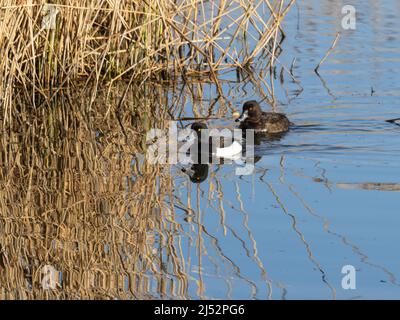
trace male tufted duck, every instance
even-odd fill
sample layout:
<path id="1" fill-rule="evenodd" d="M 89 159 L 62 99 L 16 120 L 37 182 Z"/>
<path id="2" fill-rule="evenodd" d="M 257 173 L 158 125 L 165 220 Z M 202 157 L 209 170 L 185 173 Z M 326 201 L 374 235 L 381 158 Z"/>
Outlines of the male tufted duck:
<path id="1" fill-rule="evenodd" d="M 209 143 L 210 145 L 209 149 L 210 153 L 218 158 L 222 158 L 234 160 L 238 155 L 239 157 L 243 149 L 241 144 L 237 141 L 233 141 L 231 145 L 224 147 L 219 147 L 213 148 L 212 142 L 212 138 L 207 133 L 203 136 L 202 132 L 208 130 L 207 124 L 198 122 L 192 124 L 191 129 L 196 133 L 190 137 L 190 140 L 198 144 L 199 153 L 201 153 L 201 143 Z"/>

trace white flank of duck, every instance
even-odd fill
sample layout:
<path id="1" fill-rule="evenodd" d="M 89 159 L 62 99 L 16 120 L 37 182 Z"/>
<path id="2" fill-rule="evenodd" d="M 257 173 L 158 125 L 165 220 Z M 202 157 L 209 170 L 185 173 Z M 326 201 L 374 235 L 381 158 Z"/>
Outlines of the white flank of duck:
<path id="1" fill-rule="evenodd" d="M 242 149 L 242 145 L 239 142 L 235 141 L 228 147 L 222 148 L 217 148 L 216 151 L 216 156 L 219 158 L 233 158 L 241 153 L 243 148 Z"/>

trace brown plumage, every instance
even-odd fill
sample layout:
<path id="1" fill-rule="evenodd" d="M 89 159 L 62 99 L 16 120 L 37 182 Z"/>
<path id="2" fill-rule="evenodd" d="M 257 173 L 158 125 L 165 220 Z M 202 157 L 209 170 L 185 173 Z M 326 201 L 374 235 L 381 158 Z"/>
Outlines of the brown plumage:
<path id="1" fill-rule="evenodd" d="M 254 101 L 249 101 L 244 104 L 243 108 L 243 112 L 240 118 L 235 121 L 237 122 L 241 122 L 240 127 L 241 130 L 252 129 L 256 131 L 256 132 L 260 132 L 273 134 L 287 132 L 292 124 L 289 120 L 284 114 L 271 112 L 263 112 L 258 102 Z"/>

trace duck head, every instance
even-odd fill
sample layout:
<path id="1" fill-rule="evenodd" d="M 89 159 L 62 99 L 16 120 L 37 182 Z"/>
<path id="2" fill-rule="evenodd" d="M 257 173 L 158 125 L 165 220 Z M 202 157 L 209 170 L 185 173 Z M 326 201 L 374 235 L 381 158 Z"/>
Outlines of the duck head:
<path id="1" fill-rule="evenodd" d="M 201 135 L 202 130 L 207 130 L 208 128 L 206 124 L 204 123 L 198 122 L 196 122 L 191 125 L 191 129 L 196 132 L 198 136 L 202 136 Z"/>
<path id="2" fill-rule="evenodd" d="M 243 107 L 243 112 L 241 116 L 235 121 L 238 122 L 242 122 L 248 119 L 248 121 L 258 121 L 259 119 L 262 115 L 262 111 L 260 106 L 257 101 L 252 100 L 254 101 L 249 101 L 244 104 Z"/>
<path id="3" fill-rule="evenodd" d="M 190 132 L 186 131 L 188 130 L 188 126 L 184 128 L 186 129 L 182 132 L 182 134 L 178 136 L 178 140 L 179 142 L 192 143 L 197 143 L 201 140 L 202 136 L 202 132 L 208 129 L 207 125 L 205 123 L 195 122 L 197 123 L 193 123 L 190 127 Z"/>
<path id="4" fill-rule="evenodd" d="M 208 126 L 204 123 L 200 122 L 196 122 L 191 125 L 191 127 L 192 133 L 190 137 L 190 141 L 194 142 L 197 141 L 201 141 L 203 136 L 203 138 L 207 138 L 206 137 L 201 135 L 208 130 Z"/>

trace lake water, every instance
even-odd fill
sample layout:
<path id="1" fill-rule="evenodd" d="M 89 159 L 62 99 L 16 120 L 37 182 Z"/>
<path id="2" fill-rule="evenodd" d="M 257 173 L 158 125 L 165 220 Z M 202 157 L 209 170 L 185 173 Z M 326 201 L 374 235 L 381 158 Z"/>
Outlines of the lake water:
<path id="1" fill-rule="evenodd" d="M 253 175 L 244 177 L 235 176 L 235 166 L 212 167 L 207 182 L 193 186 L 185 175 L 175 170 L 175 194 L 191 211 L 175 208 L 177 222 L 180 227 L 172 237 L 172 242 L 179 243 L 181 258 L 188 281 L 183 290 L 181 278 L 175 276 L 166 253 L 165 264 L 170 267 L 169 283 L 174 289 L 166 290 L 169 294 L 159 296 L 157 280 L 153 279 L 153 294 L 160 297 L 176 298 L 184 296 L 188 298 L 277 299 L 343 299 L 400 298 L 400 256 L 398 252 L 400 217 L 399 213 L 400 169 L 400 128 L 383 121 L 400 116 L 399 98 L 400 44 L 400 4 L 395 1 L 354 1 L 358 16 L 356 30 L 342 30 L 342 1 L 299 1 L 286 18 L 283 26 L 286 36 L 277 68 L 279 77 L 281 63 L 289 68 L 296 57 L 293 73 L 302 88 L 291 80 L 286 72 L 283 87 L 276 81 L 277 110 L 285 112 L 297 126 L 280 140 L 266 143 L 256 147 L 256 154 L 262 156 Z M 261 99 L 251 83 L 239 88 L 224 87 L 227 96 L 231 95 L 234 108 L 239 109 L 244 100 Z M 356 290 L 342 289 L 342 268 L 348 264 L 356 268 Z M 313 71 L 332 44 L 337 32 L 341 33 L 337 46 L 321 67 L 319 78 Z M 159 239 L 159 249 L 164 247 Z M 190 105 L 186 114 L 191 115 Z"/>

